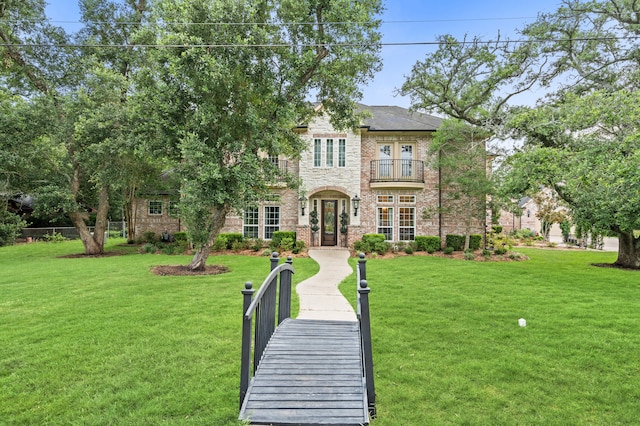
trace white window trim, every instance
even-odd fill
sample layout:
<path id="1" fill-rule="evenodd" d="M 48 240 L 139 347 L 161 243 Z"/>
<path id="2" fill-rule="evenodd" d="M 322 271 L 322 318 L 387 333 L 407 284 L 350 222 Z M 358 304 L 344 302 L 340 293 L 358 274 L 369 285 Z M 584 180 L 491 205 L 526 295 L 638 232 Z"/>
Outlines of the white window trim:
<path id="1" fill-rule="evenodd" d="M 385 239 L 385 241 L 394 241 L 394 207 L 389 207 L 383 206 L 385 207 L 376 207 L 376 233 L 383 234 L 380 230 L 382 228 L 391 228 L 391 239 Z M 385 208 L 391 210 L 388 216 L 390 219 L 390 226 L 381 226 L 380 221 L 380 209 Z"/>
<path id="2" fill-rule="evenodd" d="M 163 201 L 159 200 L 149 200 L 148 205 L 148 209 L 147 211 L 149 216 L 161 216 L 163 213 Z M 152 203 L 159 203 L 159 213 L 152 213 L 151 211 L 151 207 Z"/>
<path id="3" fill-rule="evenodd" d="M 413 241 L 415 240 L 416 230 L 416 208 L 414 207 L 409 207 L 403 206 L 398 208 L 398 237 L 399 241 Z M 401 210 L 404 209 L 409 209 L 413 211 L 413 226 L 402 226 L 401 223 Z M 401 238 L 403 229 L 413 229 L 413 234 L 414 238 L 410 240 L 402 240 Z"/>

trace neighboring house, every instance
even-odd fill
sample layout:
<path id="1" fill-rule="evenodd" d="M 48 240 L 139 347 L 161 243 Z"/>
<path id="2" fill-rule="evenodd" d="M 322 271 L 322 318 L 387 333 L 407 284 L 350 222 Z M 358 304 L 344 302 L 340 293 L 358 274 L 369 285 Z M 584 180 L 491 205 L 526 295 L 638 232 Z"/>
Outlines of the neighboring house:
<path id="1" fill-rule="evenodd" d="M 437 213 L 447 201 L 439 189 L 440 171 L 433 168 L 427 158 L 427 150 L 433 134 L 441 124 L 441 118 L 410 111 L 401 107 L 359 105 L 363 109 L 369 111 L 371 115 L 356 132 L 334 130 L 326 117 L 320 118 L 296 129 L 309 146 L 296 161 L 278 158 L 279 165 L 300 179 L 302 187 L 297 191 L 275 186 L 271 197 L 256 207 L 228 216 L 223 232 L 241 232 L 247 237 L 269 240 L 275 230 L 297 231 L 297 239 L 304 241 L 307 246 L 350 246 L 364 234 L 371 233 L 384 234 L 389 242 L 412 241 L 418 235 L 423 236 L 430 235 L 444 237 L 448 234 L 464 234 L 463 215 L 450 208 L 451 213 L 443 214 Z M 137 234 L 150 230 L 157 233 L 183 231 L 177 215 L 173 214 L 171 196 L 166 194 L 147 199 L 139 198 L 137 208 Z M 310 227 L 310 212 L 314 210 L 318 212 L 320 230 L 313 236 Z M 346 235 L 340 232 L 340 216 L 345 211 L 349 217 Z M 473 232 L 484 235 L 485 221 L 475 224 Z M 423 211 L 436 212 L 423 219 Z"/>

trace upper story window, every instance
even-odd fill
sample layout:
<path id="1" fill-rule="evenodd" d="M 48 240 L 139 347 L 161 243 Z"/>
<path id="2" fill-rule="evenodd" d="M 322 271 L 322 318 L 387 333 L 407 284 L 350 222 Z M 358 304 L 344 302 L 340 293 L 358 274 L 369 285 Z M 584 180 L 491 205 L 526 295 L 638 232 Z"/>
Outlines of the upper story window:
<path id="1" fill-rule="evenodd" d="M 346 139 L 339 139 L 338 142 L 338 167 L 346 167 Z"/>
<path id="2" fill-rule="evenodd" d="M 399 203 L 406 204 L 415 204 L 416 202 L 416 196 L 414 195 L 399 195 Z"/>
<path id="3" fill-rule="evenodd" d="M 390 204 L 394 202 L 394 196 L 392 195 L 378 195 L 377 198 L 377 203 L 379 203 Z"/>
<path id="4" fill-rule="evenodd" d="M 148 214 L 151 215 L 162 215 L 162 205 L 163 205 L 162 201 L 152 200 L 150 202 L 149 200 L 148 210 Z"/>
<path id="5" fill-rule="evenodd" d="M 334 165 L 334 148 L 333 139 L 327 139 L 325 144 L 326 154 L 326 161 L 325 163 L 326 167 L 333 167 Z"/>
<path id="6" fill-rule="evenodd" d="M 314 167 L 321 167 L 322 155 L 322 144 L 321 139 L 314 139 Z"/>

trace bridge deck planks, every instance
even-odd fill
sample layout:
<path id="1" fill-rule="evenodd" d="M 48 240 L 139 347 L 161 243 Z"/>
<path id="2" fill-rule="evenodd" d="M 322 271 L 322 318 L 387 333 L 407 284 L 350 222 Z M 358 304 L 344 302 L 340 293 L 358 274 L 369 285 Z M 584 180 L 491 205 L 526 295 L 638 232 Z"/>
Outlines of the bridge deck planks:
<path id="1" fill-rule="evenodd" d="M 279 326 L 268 345 L 250 386 L 239 416 L 240 420 L 248 420 L 254 424 L 285 425 L 369 425 L 369 419 L 363 380 L 358 322 L 324 321 L 288 319 Z"/>

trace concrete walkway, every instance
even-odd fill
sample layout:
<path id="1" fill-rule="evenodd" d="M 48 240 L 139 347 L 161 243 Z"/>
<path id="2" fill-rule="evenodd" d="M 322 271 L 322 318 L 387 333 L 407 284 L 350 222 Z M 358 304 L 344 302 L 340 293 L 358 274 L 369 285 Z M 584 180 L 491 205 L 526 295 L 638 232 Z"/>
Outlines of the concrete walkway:
<path id="1" fill-rule="evenodd" d="M 345 249 L 309 249 L 309 256 L 319 264 L 320 268 L 317 274 L 297 285 L 296 289 L 299 296 L 300 306 L 299 319 L 305 319 L 341 321 L 357 321 L 354 310 L 338 289 L 338 285 L 348 276 L 354 272 L 348 263 L 349 251 Z"/>

